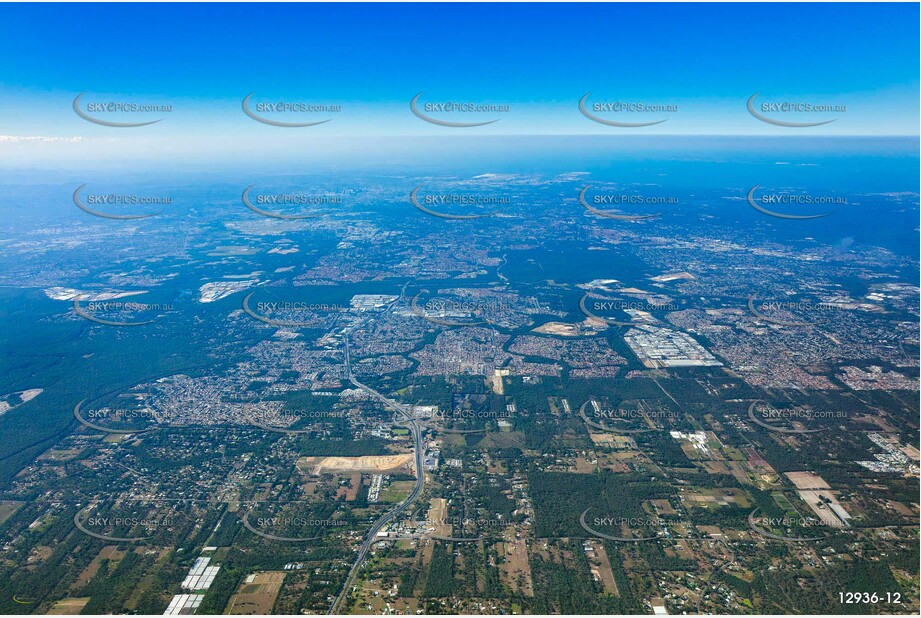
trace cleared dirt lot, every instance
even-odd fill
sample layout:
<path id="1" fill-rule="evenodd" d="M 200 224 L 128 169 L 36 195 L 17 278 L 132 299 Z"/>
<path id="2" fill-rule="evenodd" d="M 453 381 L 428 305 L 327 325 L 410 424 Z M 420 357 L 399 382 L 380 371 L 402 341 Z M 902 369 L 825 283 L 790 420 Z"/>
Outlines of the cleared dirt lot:
<path id="1" fill-rule="evenodd" d="M 523 538 L 514 538 L 510 532 L 503 541 L 498 544 L 499 555 L 504 559 L 499 561 L 500 579 L 512 590 L 528 597 L 533 597 L 533 586 L 526 542 Z"/>
<path id="2" fill-rule="evenodd" d="M 263 572 L 249 575 L 244 580 L 237 591 L 230 599 L 224 613 L 231 615 L 265 615 L 270 614 L 280 590 L 285 576 L 285 572 Z"/>
<path id="3" fill-rule="evenodd" d="M 4 500 L 0 502 L 0 525 L 13 514 L 24 503 L 15 501 L 8 501 Z"/>
<path id="4" fill-rule="evenodd" d="M 119 550 L 117 546 L 113 545 L 107 545 L 101 549 L 99 553 L 87 566 L 71 587 L 72 590 L 86 585 L 96 574 L 103 560 L 110 560 L 109 568 L 115 569 L 123 557 L 125 552 Z"/>
<path id="5" fill-rule="evenodd" d="M 785 474 L 797 489 L 814 490 L 827 490 L 831 488 L 826 481 L 816 474 L 811 472 L 802 471 L 798 472 L 789 472 Z"/>
<path id="6" fill-rule="evenodd" d="M 67 598 L 57 601 L 52 608 L 48 611 L 48 615 L 78 615 L 90 600 L 90 597 L 81 597 L 79 598 Z"/>
<path id="7" fill-rule="evenodd" d="M 306 457 L 298 459 L 297 466 L 305 474 L 319 475 L 323 473 L 338 472 L 362 472 L 381 473 L 397 471 L 413 473 L 413 453 L 382 456 L 339 457 Z"/>
<path id="8" fill-rule="evenodd" d="M 441 498 L 432 498 L 430 501 L 430 507 L 428 513 L 429 525 L 435 528 L 432 534 L 443 537 L 450 537 L 452 532 L 450 523 L 447 522 L 447 499 Z"/>

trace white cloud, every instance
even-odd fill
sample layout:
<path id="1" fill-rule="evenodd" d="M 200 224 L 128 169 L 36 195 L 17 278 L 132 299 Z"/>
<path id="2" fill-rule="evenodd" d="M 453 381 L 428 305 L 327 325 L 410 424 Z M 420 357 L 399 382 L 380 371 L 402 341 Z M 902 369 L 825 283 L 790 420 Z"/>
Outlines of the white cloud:
<path id="1" fill-rule="evenodd" d="M 0 135 L 0 143 L 73 143 L 82 141 L 84 139 L 78 136 L 66 137 L 34 136 L 26 136 Z"/>

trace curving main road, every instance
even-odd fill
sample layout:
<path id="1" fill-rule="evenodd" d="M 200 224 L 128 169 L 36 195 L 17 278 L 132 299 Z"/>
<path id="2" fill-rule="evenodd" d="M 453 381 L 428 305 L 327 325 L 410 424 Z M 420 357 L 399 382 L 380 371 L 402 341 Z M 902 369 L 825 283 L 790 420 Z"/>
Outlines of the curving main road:
<path id="1" fill-rule="evenodd" d="M 423 467 L 422 428 L 412 413 L 410 406 L 393 401 L 374 389 L 358 381 L 353 375 L 350 362 L 349 339 L 349 330 L 344 335 L 344 353 L 347 375 L 350 382 L 384 404 L 384 406 L 391 409 L 405 417 L 412 434 L 414 445 L 416 482 L 408 497 L 380 517 L 371 528 L 360 548 L 339 595 L 331 606 L 329 614 L 339 614 L 362 564 L 381 529 L 410 506 L 423 491 L 425 480 Z"/>

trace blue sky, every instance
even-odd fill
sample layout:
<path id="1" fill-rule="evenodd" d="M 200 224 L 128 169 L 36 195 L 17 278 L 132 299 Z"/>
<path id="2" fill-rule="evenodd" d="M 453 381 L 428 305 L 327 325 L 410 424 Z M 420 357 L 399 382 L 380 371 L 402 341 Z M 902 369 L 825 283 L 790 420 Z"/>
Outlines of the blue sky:
<path id="1" fill-rule="evenodd" d="M 102 154 L 130 146 L 156 153 L 216 151 L 257 146 L 279 149 L 303 147 L 305 139 L 319 142 L 375 136 L 511 135 L 919 135 L 918 4 L 496 4 L 180 5 L 4 5 L 0 6 L 0 20 L 6 27 L 0 43 L 0 105 L 0 159 L 16 156 L 53 156 L 74 151 L 78 139 L 82 153 Z M 314 128 L 280 129 L 249 120 L 240 109 L 241 98 L 252 91 L 262 99 L 341 105 L 332 122 Z M 88 100 L 168 104 L 173 108 L 158 125 L 130 129 L 99 127 L 76 117 L 70 104 L 81 91 Z M 501 117 L 500 122 L 477 128 L 446 128 L 423 122 L 409 112 L 409 99 L 422 90 L 426 101 L 467 101 L 510 105 L 508 114 L 440 115 L 454 121 Z M 625 101 L 677 106 L 678 112 L 661 114 L 614 114 L 603 117 L 625 121 L 669 119 L 656 126 L 626 129 L 594 123 L 578 113 L 577 100 L 591 91 L 591 102 Z M 745 110 L 746 99 L 761 91 L 760 103 L 788 101 L 847 106 L 843 113 L 775 114 L 786 121 L 837 119 L 826 126 L 791 129 L 760 122 Z"/>

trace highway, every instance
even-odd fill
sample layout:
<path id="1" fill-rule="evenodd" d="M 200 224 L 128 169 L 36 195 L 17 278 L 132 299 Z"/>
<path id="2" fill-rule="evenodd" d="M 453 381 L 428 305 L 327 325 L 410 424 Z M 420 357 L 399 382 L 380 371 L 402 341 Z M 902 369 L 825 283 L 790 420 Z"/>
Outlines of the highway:
<path id="1" fill-rule="evenodd" d="M 344 333 L 344 355 L 348 379 L 355 386 L 370 394 L 389 408 L 405 417 L 412 434 L 414 445 L 416 482 L 408 497 L 378 519 L 371 528 L 360 548 L 339 595 L 331 606 L 329 614 L 342 614 L 342 606 L 364 561 L 380 530 L 397 516 L 405 511 L 421 494 L 424 488 L 425 479 L 423 467 L 422 428 L 412 413 L 411 406 L 393 401 L 374 389 L 358 381 L 353 375 L 350 362 L 349 337 L 350 329 Z"/>

